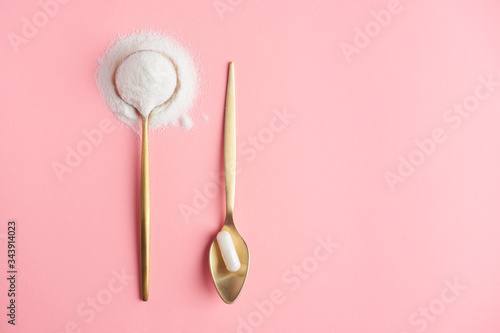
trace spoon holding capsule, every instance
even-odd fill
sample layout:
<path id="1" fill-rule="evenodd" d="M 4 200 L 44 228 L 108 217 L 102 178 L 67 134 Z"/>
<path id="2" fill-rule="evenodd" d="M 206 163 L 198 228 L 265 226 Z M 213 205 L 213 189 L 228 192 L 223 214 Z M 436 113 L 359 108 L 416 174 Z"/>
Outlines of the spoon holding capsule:
<path id="1" fill-rule="evenodd" d="M 216 288 L 220 296 L 225 303 L 231 304 L 237 299 L 244 285 L 247 276 L 249 265 L 249 251 L 247 245 L 235 227 L 233 214 L 234 208 L 236 161 L 235 95 L 234 72 L 234 63 L 230 62 L 229 69 L 227 87 L 225 111 L 224 148 L 225 184 L 226 198 L 226 216 L 224 224 L 221 230 L 213 241 L 210 248 L 209 255 L 209 264 L 212 277 Z"/>

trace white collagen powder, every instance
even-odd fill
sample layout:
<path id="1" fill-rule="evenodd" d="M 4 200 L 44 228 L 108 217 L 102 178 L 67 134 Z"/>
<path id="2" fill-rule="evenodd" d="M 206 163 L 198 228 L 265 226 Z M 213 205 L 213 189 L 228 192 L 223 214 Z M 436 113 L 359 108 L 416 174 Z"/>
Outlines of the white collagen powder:
<path id="1" fill-rule="evenodd" d="M 109 48 L 103 58 L 99 59 L 99 67 L 96 74 L 96 82 L 103 97 L 117 118 L 139 132 L 142 117 L 138 112 L 151 112 L 149 119 L 149 127 L 153 129 L 168 126 L 181 126 L 187 129 L 191 128 L 192 122 L 187 113 L 192 106 L 197 93 L 198 83 L 196 67 L 188 52 L 171 39 L 153 32 L 148 31 L 133 34 L 120 38 Z M 120 80 L 120 76 L 117 70 L 120 64 L 132 53 L 144 50 L 158 51 L 167 61 L 157 57 L 152 63 L 144 64 L 134 74 L 133 65 L 126 74 L 137 75 L 159 70 L 165 73 L 159 78 L 167 90 L 163 96 L 168 95 L 173 86 L 172 97 L 152 110 L 147 110 L 148 106 L 153 108 L 158 100 L 158 96 L 138 96 L 139 93 L 148 93 L 140 85 L 153 78 L 146 76 L 127 82 L 120 81 L 120 89 L 126 87 L 130 90 L 126 93 L 130 98 L 127 103 L 118 94 L 114 79 Z M 171 78 L 173 74 L 168 64 L 172 65 L 177 78 L 176 85 L 171 80 L 167 80 L 167 76 Z M 131 105 L 140 106 L 141 110 L 137 110 Z M 139 105 L 139 99 L 143 101 Z"/>
<path id="2" fill-rule="evenodd" d="M 175 69 L 170 60 L 158 52 L 150 50 L 145 50 L 133 53 L 123 60 L 116 71 L 115 78 L 116 88 L 121 98 L 127 103 L 136 108 L 143 117 L 147 117 L 155 107 L 164 103 L 173 95 L 177 85 L 177 77 Z"/>

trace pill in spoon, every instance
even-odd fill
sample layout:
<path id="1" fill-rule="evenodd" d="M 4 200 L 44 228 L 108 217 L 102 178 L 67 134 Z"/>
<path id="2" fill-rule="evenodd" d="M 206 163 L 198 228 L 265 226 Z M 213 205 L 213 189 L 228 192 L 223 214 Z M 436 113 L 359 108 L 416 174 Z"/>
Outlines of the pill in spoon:
<path id="1" fill-rule="evenodd" d="M 241 266 L 241 264 L 236 250 L 232 239 L 230 233 L 226 231 L 220 231 L 217 236 L 217 242 L 221 251 L 222 257 L 227 269 L 231 272 L 235 272 L 239 270 Z"/>

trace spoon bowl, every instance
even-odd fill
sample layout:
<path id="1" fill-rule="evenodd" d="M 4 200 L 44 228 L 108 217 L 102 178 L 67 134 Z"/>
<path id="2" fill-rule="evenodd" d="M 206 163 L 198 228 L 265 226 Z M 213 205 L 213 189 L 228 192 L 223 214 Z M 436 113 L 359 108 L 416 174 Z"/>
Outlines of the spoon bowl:
<path id="1" fill-rule="evenodd" d="M 241 266 L 239 270 L 235 272 L 228 271 L 221 255 L 221 252 L 218 244 L 216 240 L 212 242 L 209 253 L 210 268 L 212 277 L 216 288 L 219 294 L 225 303 L 231 304 L 237 299 L 244 285 L 247 275 L 249 264 L 249 253 L 248 246 L 235 227 L 232 217 L 227 217 L 225 223 L 221 230 L 222 231 L 226 231 L 230 234 L 241 264 Z"/>
<path id="2" fill-rule="evenodd" d="M 147 117 L 153 109 L 171 99 L 177 87 L 177 73 L 174 65 L 169 58 L 157 51 L 151 50 L 140 50 L 130 54 L 121 61 L 117 67 L 114 78 L 116 90 L 117 94 L 123 101 L 136 109 L 143 117 Z"/>

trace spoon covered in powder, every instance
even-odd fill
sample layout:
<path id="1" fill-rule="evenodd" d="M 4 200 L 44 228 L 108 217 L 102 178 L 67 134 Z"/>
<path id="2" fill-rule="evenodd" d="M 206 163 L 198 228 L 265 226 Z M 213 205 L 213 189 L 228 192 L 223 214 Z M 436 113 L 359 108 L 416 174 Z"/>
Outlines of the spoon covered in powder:
<path id="1" fill-rule="evenodd" d="M 141 175 L 141 220 L 140 224 L 141 256 L 142 297 L 143 301 L 147 301 L 149 297 L 150 243 L 150 201 L 149 178 L 148 133 L 148 123 L 151 112 L 154 108 L 167 102 L 173 95 L 177 87 L 177 74 L 174 66 L 170 60 L 161 53 L 153 50 L 140 50 L 129 55 L 119 64 L 114 77 L 116 90 L 122 100 L 136 109 L 142 115 L 142 152 Z"/>

